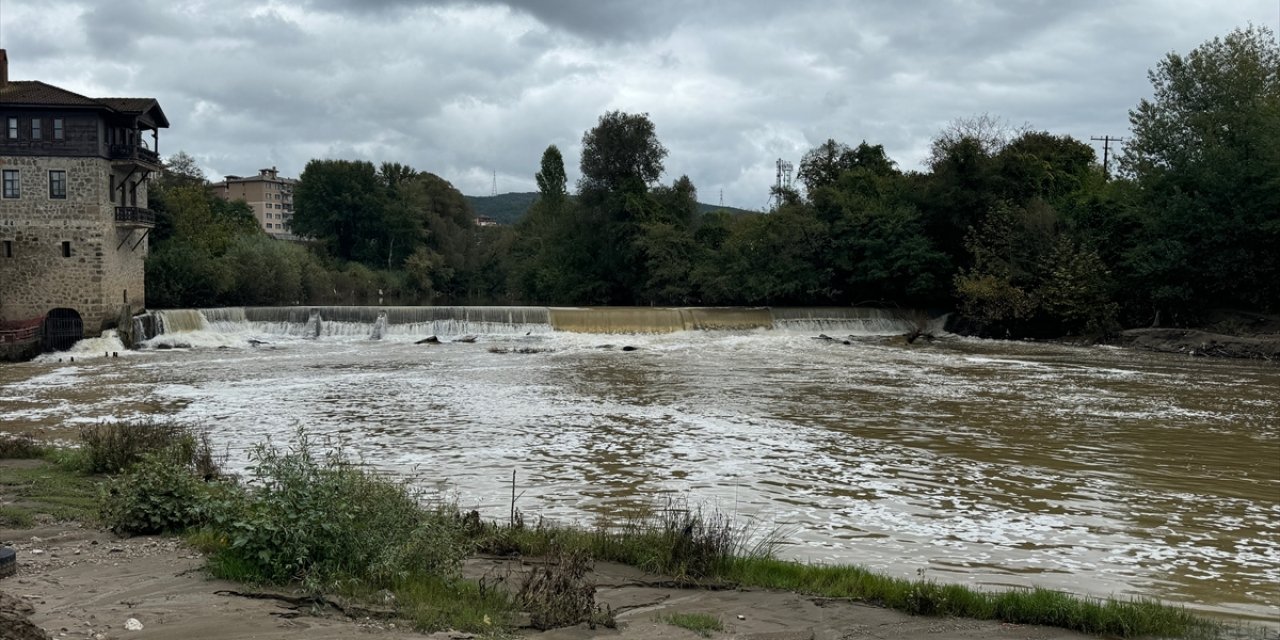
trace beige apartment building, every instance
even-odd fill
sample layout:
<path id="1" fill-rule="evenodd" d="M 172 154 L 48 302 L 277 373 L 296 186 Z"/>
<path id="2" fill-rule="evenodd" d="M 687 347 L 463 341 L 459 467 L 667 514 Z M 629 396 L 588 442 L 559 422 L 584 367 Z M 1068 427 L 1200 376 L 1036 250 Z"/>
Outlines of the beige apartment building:
<path id="1" fill-rule="evenodd" d="M 210 185 L 214 193 L 229 201 L 242 200 L 249 205 L 262 229 L 271 236 L 284 239 L 291 239 L 295 238 L 290 229 L 293 213 L 293 192 L 298 180 L 289 178 L 281 178 L 276 167 L 260 170 L 256 176 L 243 177 L 237 176 L 226 176 L 226 180 Z"/>

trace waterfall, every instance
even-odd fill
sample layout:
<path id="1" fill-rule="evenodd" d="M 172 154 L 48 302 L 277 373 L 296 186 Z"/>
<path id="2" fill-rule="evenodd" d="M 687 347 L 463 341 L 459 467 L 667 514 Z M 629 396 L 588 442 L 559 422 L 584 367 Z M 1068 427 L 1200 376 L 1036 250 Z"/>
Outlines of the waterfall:
<path id="1" fill-rule="evenodd" d="M 323 328 L 322 323 L 322 317 L 318 309 L 311 310 L 303 332 L 303 337 L 308 338 L 316 338 L 320 337 Z"/>
<path id="2" fill-rule="evenodd" d="M 771 310 L 775 328 L 807 332 L 870 336 L 904 334 L 919 328 L 931 331 L 933 318 L 929 313 L 920 310 L 886 309 L 863 307 L 835 307 L 831 308 L 775 308 Z"/>
<path id="3" fill-rule="evenodd" d="M 550 323 L 555 330 L 579 333 L 660 333 L 693 330 L 733 330 L 768 329 L 774 324 L 767 308 L 674 308 L 652 307 L 593 307 L 589 308 L 553 308 L 549 310 Z"/>
<path id="4" fill-rule="evenodd" d="M 382 307 L 345 306 L 239 307 L 155 311 L 133 320 L 136 335 L 145 340 L 161 334 L 203 331 L 219 335 L 284 336 L 307 338 L 345 337 L 381 340 L 394 336 L 522 335 L 558 331 L 581 333 L 662 333 L 680 331 L 743 331 L 772 329 L 838 335 L 900 335 L 919 329 L 941 335 L 946 316 L 921 311 L 856 307 L 815 308 L 717 307 L 577 307 L 467 306 Z"/>
<path id="5" fill-rule="evenodd" d="M 156 334 L 169 333 L 191 332 L 204 330 L 209 327 L 201 310 L 187 309 L 177 309 L 175 310 L 163 310 L 153 312 L 156 324 Z"/>
<path id="6" fill-rule="evenodd" d="M 384 310 L 377 317 L 370 335 L 370 340 L 380 340 L 382 339 L 387 326 L 387 314 Z"/>

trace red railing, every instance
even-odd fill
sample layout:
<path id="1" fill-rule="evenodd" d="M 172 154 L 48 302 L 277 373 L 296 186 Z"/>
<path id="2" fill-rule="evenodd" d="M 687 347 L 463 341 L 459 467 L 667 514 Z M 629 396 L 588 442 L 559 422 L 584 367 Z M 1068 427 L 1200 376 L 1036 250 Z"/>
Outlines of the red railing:
<path id="1" fill-rule="evenodd" d="M 39 336 L 40 328 L 43 322 L 43 318 L 37 318 L 32 320 L 12 322 L 0 322 L 0 343 L 15 343 L 35 341 Z"/>

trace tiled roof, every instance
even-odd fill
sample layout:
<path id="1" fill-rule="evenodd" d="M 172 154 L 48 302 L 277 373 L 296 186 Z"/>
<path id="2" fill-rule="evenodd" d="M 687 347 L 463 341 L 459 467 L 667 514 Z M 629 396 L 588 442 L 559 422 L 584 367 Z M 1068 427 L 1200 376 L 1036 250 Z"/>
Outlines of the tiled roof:
<path id="1" fill-rule="evenodd" d="M 97 102 L 104 104 L 115 110 L 125 113 L 143 113 L 152 107 L 157 101 L 152 98 L 131 98 L 109 97 L 107 98 L 98 98 Z"/>
<path id="2" fill-rule="evenodd" d="M 0 87 L 0 104 L 17 104 L 47 106 L 82 106 L 86 107 L 103 106 L 101 102 L 39 81 L 10 81 Z"/>
<path id="3" fill-rule="evenodd" d="M 91 98 L 38 81 L 10 81 L 0 87 L 0 105 L 15 105 L 49 107 L 83 107 L 104 109 L 111 112 L 129 115 L 138 115 L 150 112 L 154 121 L 161 127 L 168 127 L 169 123 L 154 98 L 125 98 L 119 97 Z"/>

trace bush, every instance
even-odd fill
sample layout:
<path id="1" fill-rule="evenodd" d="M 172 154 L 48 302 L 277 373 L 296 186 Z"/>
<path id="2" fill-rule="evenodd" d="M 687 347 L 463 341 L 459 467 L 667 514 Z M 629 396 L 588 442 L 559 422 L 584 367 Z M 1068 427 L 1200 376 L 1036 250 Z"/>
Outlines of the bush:
<path id="1" fill-rule="evenodd" d="M 29 435 L 17 435 L 15 436 L 0 436 L 0 459 L 31 459 L 44 457 L 47 448 Z"/>
<path id="2" fill-rule="evenodd" d="M 102 485 L 99 514 L 104 524 L 115 533 L 125 535 L 150 534 L 180 531 L 206 521 L 212 517 L 217 509 L 214 485 L 205 482 L 186 458 L 189 453 L 178 446 L 156 453 L 144 454 L 141 460 L 131 465 L 124 475 L 112 478 Z"/>
<path id="3" fill-rule="evenodd" d="M 229 545 L 214 562 L 234 575 L 228 577 L 273 583 L 300 582 L 306 590 L 321 591 L 345 581 L 383 587 L 411 575 L 430 574 L 456 577 L 469 548 L 456 515 L 424 510 L 407 487 L 349 463 L 339 448 L 317 457 L 305 435 L 299 433 L 297 445 L 286 452 L 271 446 L 259 446 L 254 452 L 256 484 L 241 505 L 217 525 L 228 534 Z"/>
<path id="4" fill-rule="evenodd" d="M 150 454 L 162 452 L 184 466 L 190 466 L 201 478 L 212 479 L 221 475 L 219 462 L 213 454 L 208 434 L 178 423 L 145 420 L 104 423 L 85 428 L 81 432 L 83 451 L 82 459 L 85 473 L 121 473 Z"/>

